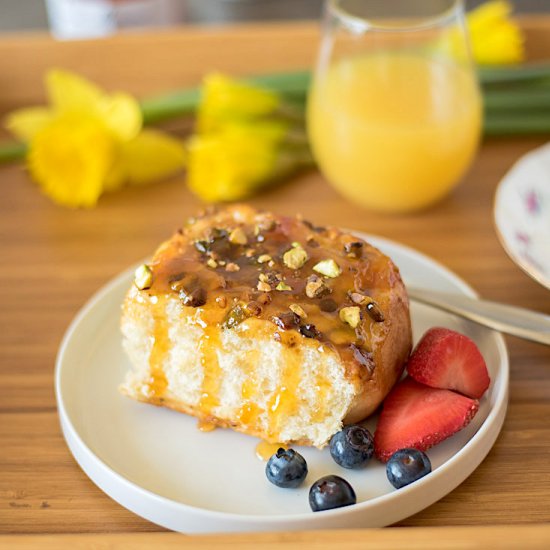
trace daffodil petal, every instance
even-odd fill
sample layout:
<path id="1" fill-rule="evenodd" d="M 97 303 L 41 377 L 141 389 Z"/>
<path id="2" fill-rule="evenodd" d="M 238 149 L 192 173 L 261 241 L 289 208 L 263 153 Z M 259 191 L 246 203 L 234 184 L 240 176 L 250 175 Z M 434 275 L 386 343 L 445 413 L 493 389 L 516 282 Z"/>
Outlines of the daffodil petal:
<path id="1" fill-rule="evenodd" d="M 31 143 L 28 159 L 29 170 L 46 195 L 59 204 L 70 207 L 90 207 L 95 205 L 103 190 L 103 183 L 113 161 L 114 151 L 114 142 L 112 136 L 95 116 L 86 117 L 79 113 L 67 113 L 58 117 L 35 136 Z"/>
<path id="2" fill-rule="evenodd" d="M 104 94 L 100 88 L 88 80 L 74 73 L 67 71 L 58 69 L 54 69 L 47 72 L 46 77 L 46 86 L 50 102 L 53 108 L 59 111 L 78 110 L 96 110 L 102 101 Z"/>
<path id="3" fill-rule="evenodd" d="M 511 17 L 513 7 L 511 3 L 505 0 L 492 0 L 479 6 L 468 13 L 467 21 L 472 47 L 473 57 L 478 64 L 500 64 L 521 62 L 525 56 L 523 35 L 519 26 Z"/>
<path id="4" fill-rule="evenodd" d="M 219 73 L 211 73 L 205 77 L 202 89 L 202 98 L 197 117 L 197 127 L 200 132 L 210 131 L 227 121 L 248 119 L 268 115 L 274 112 L 280 104 L 280 97 L 275 92 L 253 86 L 231 78 Z"/>
<path id="5" fill-rule="evenodd" d="M 124 141 L 131 140 L 137 136 L 142 126 L 142 115 L 138 101 L 130 95 L 125 93 L 119 92 L 105 97 L 99 104 L 100 115 L 104 118 L 105 123 L 115 136 Z"/>
<path id="6" fill-rule="evenodd" d="M 19 139 L 25 142 L 29 141 L 51 121 L 53 115 L 50 109 L 43 107 L 31 107 L 17 110 L 10 113 L 6 120 L 6 128 Z"/>
<path id="7" fill-rule="evenodd" d="M 185 148 L 182 142 L 161 132 L 153 130 L 143 130 L 132 140 L 121 145 L 120 158 L 123 168 L 117 166 L 118 170 L 123 170 L 125 174 L 125 179 L 128 183 L 140 185 L 149 183 L 167 178 L 183 168 L 185 163 Z"/>
<path id="8" fill-rule="evenodd" d="M 259 122 L 255 124 L 231 124 L 216 132 L 195 135 L 188 141 L 188 170 L 187 179 L 188 187 L 205 202 L 232 201 L 244 199 L 276 175 L 280 146 L 286 133 L 286 126 L 268 122 Z"/>

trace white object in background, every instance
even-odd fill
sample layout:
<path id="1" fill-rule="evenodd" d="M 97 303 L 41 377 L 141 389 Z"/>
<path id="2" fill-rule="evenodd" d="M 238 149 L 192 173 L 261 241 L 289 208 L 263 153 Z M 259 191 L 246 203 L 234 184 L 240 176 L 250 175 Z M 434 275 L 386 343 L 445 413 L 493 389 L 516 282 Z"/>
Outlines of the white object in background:
<path id="1" fill-rule="evenodd" d="M 176 24 L 183 19 L 183 12 L 184 2 L 180 0 L 46 0 L 48 14 L 51 30 L 55 37 L 61 39 L 80 39 L 95 38 L 110 35 L 120 29 L 165 26 Z"/>
<path id="2" fill-rule="evenodd" d="M 494 217 L 497 234 L 505 250 L 513 261 L 530 276 L 544 286 L 550 289 L 550 143 L 530 152 L 517 161 L 498 186 L 494 203 Z"/>

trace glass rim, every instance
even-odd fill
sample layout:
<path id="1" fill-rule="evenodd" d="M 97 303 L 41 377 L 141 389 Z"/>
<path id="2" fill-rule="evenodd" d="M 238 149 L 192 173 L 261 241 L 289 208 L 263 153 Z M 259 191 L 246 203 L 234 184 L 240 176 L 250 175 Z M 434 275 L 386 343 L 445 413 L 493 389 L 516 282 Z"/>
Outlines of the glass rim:
<path id="1" fill-rule="evenodd" d="M 431 16 L 422 17 L 420 22 L 414 24 L 392 25 L 386 25 L 375 22 L 376 18 L 373 19 L 356 15 L 348 11 L 340 5 L 346 0 L 327 0 L 327 11 L 332 14 L 345 24 L 348 28 L 362 32 L 370 30 L 390 32 L 402 32 L 419 31 L 444 26 L 454 19 L 458 15 L 463 13 L 464 4 L 464 0 L 449 0 L 450 4 L 448 8 L 443 9 L 441 12 Z"/>

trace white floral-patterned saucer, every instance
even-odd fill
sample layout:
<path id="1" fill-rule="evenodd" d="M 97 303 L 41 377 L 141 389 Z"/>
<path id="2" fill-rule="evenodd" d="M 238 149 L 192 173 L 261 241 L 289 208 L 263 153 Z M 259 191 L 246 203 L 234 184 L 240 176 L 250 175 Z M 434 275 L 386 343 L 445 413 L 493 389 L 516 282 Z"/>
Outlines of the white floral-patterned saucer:
<path id="1" fill-rule="evenodd" d="M 495 196 L 494 209 L 494 218 L 498 236 L 505 250 L 515 263 L 540 284 L 550 288 L 550 143 L 527 154 L 518 161 L 500 182 Z"/>

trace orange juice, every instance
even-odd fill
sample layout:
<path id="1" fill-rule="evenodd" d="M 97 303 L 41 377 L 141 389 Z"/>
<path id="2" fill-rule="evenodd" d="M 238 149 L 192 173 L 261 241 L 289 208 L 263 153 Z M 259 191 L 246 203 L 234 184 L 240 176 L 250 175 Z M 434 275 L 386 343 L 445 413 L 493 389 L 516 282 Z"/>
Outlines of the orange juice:
<path id="1" fill-rule="evenodd" d="M 353 201 L 376 210 L 399 212 L 418 209 L 440 200 L 456 184 L 472 161 L 478 144 L 482 115 L 480 95 L 473 72 L 449 61 L 439 60 L 410 53 L 380 53 L 345 59 L 331 65 L 325 73 L 317 75 L 311 91 L 308 106 L 308 130 L 315 157 L 325 175 L 338 190 Z"/>

